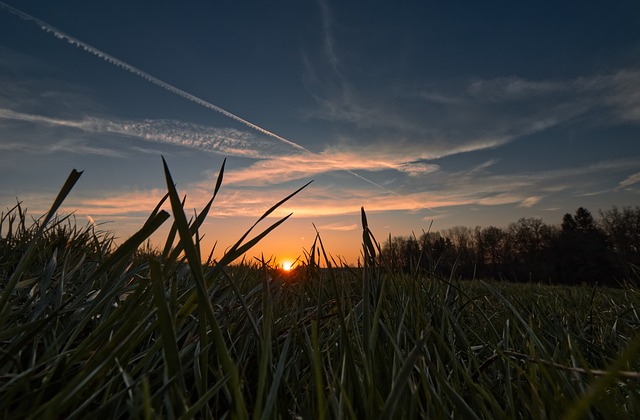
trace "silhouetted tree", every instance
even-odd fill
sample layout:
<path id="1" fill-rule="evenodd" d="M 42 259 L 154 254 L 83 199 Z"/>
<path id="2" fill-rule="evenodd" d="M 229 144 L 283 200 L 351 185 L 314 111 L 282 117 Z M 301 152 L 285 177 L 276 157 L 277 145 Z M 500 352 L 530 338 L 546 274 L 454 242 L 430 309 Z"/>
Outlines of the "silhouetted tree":
<path id="1" fill-rule="evenodd" d="M 403 270 L 405 265 L 404 256 L 405 240 L 402 236 L 394 237 L 389 236 L 389 239 L 383 244 L 382 251 L 382 260 L 386 267 L 387 267 L 394 272 L 398 272 Z"/>
<path id="2" fill-rule="evenodd" d="M 382 245 L 382 261 L 388 268 L 394 272 L 410 272 L 416 270 L 421 260 L 421 247 L 415 237 L 403 237 L 401 236 L 391 237 Z"/>
<path id="3" fill-rule="evenodd" d="M 563 217 L 562 228 L 557 244 L 557 267 L 561 281 L 565 283 L 607 283 L 611 281 L 612 267 L 605 234 L 598 228 L 591 214 L 587 209 L 581 207 L 576 210 L 575 215 L 567 214 Z"/>
<path id="4" fill-rule="evenodd" d="M 420 247 L 415 237 L 412 236 L 407 238 L 405 242 L 403 251 L 405 264 L 404 271 L 411 272 L 415 271 L 420 261 Z"/>
<path id="5" fill-rule="evenodd" d="M 553 270 L 553 263 L 549 261 L 550 257 L 548 250 L 555 240 L 557 236 L 557 230 L 543 223 L 542 219 L 538 218 L 521 218 L 517 222 L 509 224 L 508 231 L 512 259 L 510 262 L 510 271 L 514 279 L 521 281 L 527 280 L 549 281 Z"/>
<path id="6" fill-rule="evenodd" d="M 640 207 L 625 207 L 621 210 L 614 206 L 612 209 L 605 212 L 600 211 L 601 219 L 600 224 L 604 232 L 607 236 L 613 252 L 616 268 L 620 274 L 628 278 L 634 278 L 633 269 L 637 270 L 640 265 Z"/>
<path id="7" fill-rule="evenodd" d="M 456 276 L 463 278 L 474 278 L 476 271 L 477 258 L 475 250 L 475 243 L 473 235 L 473 230 L 468 227 L 462 226 L 456 226 L 443 232 L 443 236 L 450 239 L 450 249 L 447 251 L 451 254 L 452 264 L 456 264 Z"/>
<path id="8" fill-rule="evenodd" d="M 511 241 L 511 247 L 514 253 L 524 261 L 534 257 L 538 254 L 544 245 L 543 230 L 544 225 L 541 218 L 521 218 L 516 222 L 509 225 L 508 230 Z"/>
<path id="9" fill-rule="evenodd" d="M 506 244 L 507 235 L 501 228 L 490 226 L 481 230 L 479 240 L 479 249 L 484 260 L 484 264 L 490 268 L 489 273 L 496 278 L 501 272 L 500 268 L 507 259 L 507 254 L 508 252 Z"/>

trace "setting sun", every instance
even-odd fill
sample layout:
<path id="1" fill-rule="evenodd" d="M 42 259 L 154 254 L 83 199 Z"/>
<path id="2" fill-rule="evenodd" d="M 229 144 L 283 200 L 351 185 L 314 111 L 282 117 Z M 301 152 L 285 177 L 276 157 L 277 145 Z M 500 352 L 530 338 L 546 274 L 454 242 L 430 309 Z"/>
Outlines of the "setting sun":
<path id="1" fill-rule="evenodd" d="M 293 267 L 294 263 L 290 261 L 283 261 L 281 264 L 283 270 L 286 271 L 290 271 Z"/>

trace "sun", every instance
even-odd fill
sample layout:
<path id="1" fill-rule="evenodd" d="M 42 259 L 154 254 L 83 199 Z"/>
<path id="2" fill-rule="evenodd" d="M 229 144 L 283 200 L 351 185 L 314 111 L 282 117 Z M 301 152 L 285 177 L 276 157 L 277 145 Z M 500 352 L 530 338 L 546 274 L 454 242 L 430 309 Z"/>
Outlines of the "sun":
<path id="1" fill-rule="evenodd" d="M 293 269 L 294 264 L 292 261 L 286 260 L 284 261 L 282 261 L 281 265 L 283 270 L 285 271 L 289 271 Z"/>

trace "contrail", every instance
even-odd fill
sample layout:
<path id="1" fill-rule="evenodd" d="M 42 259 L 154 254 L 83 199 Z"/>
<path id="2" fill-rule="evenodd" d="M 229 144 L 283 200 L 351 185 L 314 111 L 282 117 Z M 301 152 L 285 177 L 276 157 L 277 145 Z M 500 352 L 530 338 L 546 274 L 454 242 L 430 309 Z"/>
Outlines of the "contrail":
<path id="1" fill-rule="evenodd" d="M 192 102 L 214 111 L 243 124 L 261 133 L 278 140 L 298 150 L 307 154 L 316 155 L 315 153 L 300 145 L 248 121 L 218 106 L 161 80 L 140 69 L 125 62 L 68 34 L 45 22 L 39 19 L 0 1 L 0 7 L 26 21 L 35 23 L 43 30 L 66 42 L 98 57 L 168 91 Z M 346 172 L 356 177 L 369 183 L 386 192 L 402 197 L 400 194 L 370 180 L 346 168 Z M 433 212 L 438 212 L 410 198 L 408 199 L 421 207 L 429 210 Z"/>
<path id="2" fill-rule="evenodd" d="M 388 189 L 383 186 L 372 181 L 352 171 L 347 169 L 346 172 L 384 191 L 405 199 L 407 199 L 415 204 L 419 205 L 420 207 L 428 210 L 434 213 L 438 213 L 441 211 L 436 210 L 421 203 L 411 198 L 405 196 L 392 190 Z"/>
<path id="3" fill-rule="evenodd" d="M 64 32 L 49 24 L 41 20 L 4 3 L 0 1 L 0 7 L 17 16 L 24 20 L 33 22 L 46 32 L 53 34 L 55 37 L 63 40 L 110 63 L 146 80 L 162 88 L 183 98 L 219 113 L 266 135 L 281 141 L 298 150 L 308 153 L 313 153 L 297 143 L 288 140 L 207 101 L 161 80 L 136 67 L 129 64 Z"/>

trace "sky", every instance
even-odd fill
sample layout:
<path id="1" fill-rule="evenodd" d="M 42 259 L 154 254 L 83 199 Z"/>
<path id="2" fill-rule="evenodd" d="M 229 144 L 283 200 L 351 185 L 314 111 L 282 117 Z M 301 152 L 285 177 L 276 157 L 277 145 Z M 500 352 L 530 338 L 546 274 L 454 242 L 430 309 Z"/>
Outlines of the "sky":
<path id="1" fill-rule="evenodd" d="M 309 185 L 258 226 L 264 228 L 289 213 L 294 214 L 247 255 L 294 259 L 309 250 L 318 231 L 329 254 L 354 265 L 361 253 L 361 206 L 366 210 L 370 227 L 377 240 L 460 226 L 506 226 L 522 217 L 537 217 L 549 224 L 560 224 L 563 215 L 584 206 L 597 216 L 599 210 L 640 204 L 640 4 L 636 1 L 449 1 L 209 1 L 171 2 L 6 0 L 0 3 L 0 209 L 5 212 L 20 200 L 34 218 L 46 212 L 72 168 L 85 171 L 61 210 L 75 215 L 78 224 L 96 223 L 122 241 L 139 229 L 166 191 L 161 156 L 166 159 L 179 193 L 187 196 L 187 214 L 201 209 L 211 196 L 222 161 L 227 158 L 222 188 L 201 231 L 206 254 L 215 244 L 218 257 L 275 203 L 311 180 Z M 169 222 L 153 239 L 161 244 Z"/>

